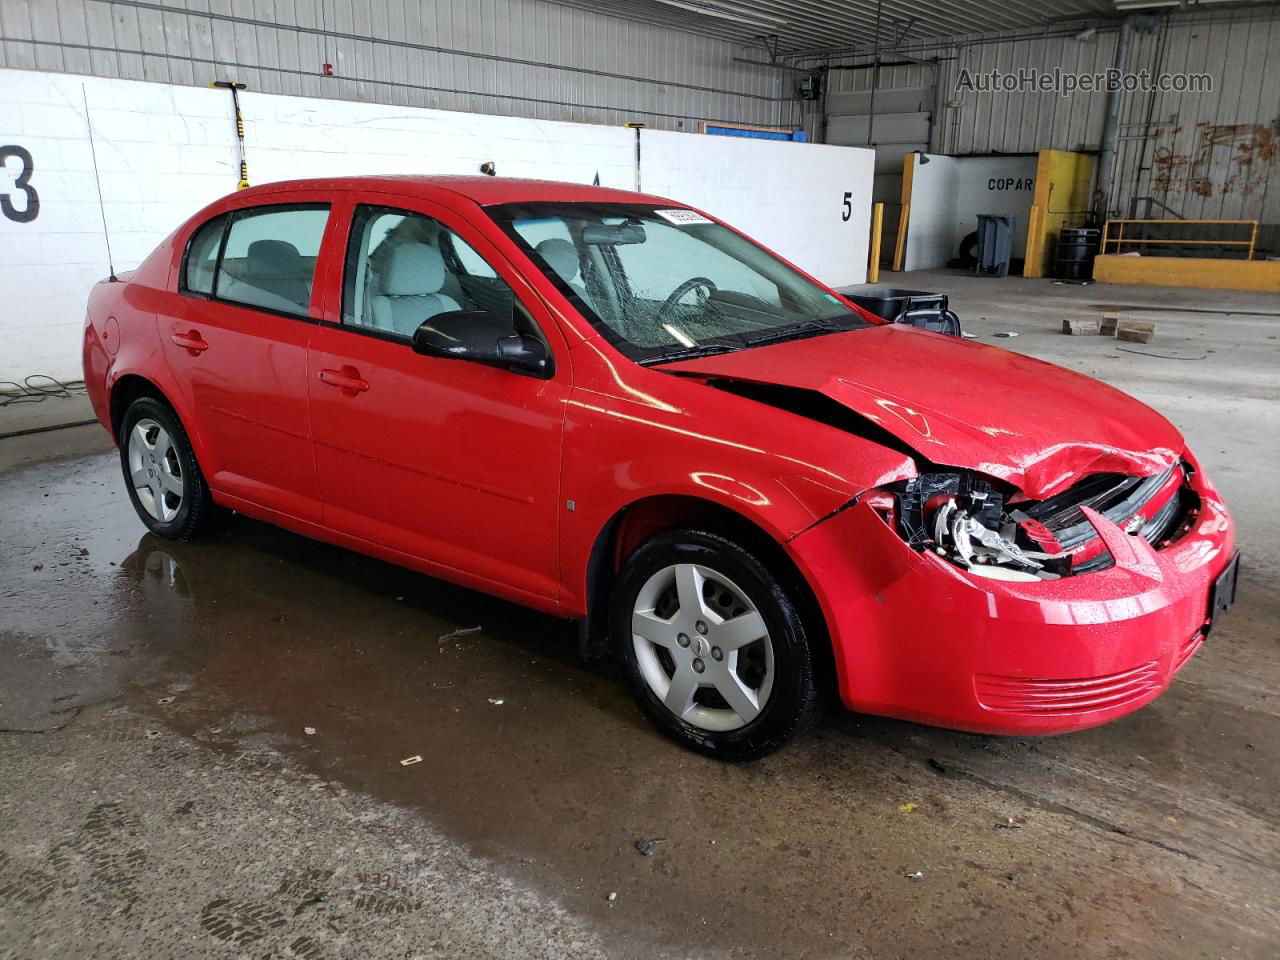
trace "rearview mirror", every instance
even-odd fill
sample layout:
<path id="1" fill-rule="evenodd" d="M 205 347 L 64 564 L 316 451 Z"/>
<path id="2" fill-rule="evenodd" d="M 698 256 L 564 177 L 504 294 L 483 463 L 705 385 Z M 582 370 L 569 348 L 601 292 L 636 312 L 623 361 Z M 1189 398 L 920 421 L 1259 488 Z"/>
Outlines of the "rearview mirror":
<path id="1" fill-rule="evenodd" d="M 588 225 L 583 229 L 582 242 L 587 245 L 606 246 L 642 243 L 646 241 L 646 233 L 643 225 L 630 223 L 610 224 L 597 223 Z"/>
<path id="2" fill-rule="evenodd" d="M 485 310 L 459 310 L 438 314 L 423 322 L 413 334 L 412 348 L 416 353 L 428 356 L 465 360 L 503 368 L 539 378 L 549 378 L 553 373 L 552 356 L 542 340 L 518 332 L 511 322 Z"/>

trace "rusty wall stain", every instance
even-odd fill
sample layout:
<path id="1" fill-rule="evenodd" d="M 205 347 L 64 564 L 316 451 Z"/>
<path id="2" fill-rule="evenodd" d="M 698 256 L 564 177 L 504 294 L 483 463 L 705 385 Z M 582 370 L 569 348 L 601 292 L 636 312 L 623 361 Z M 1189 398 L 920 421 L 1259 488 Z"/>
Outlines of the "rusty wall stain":
<path id="1" fill-rule="evenodd" d="M 1162 127 L 1154 131 L 1156 143 L 1152 158 L 1154 170 L 1153 191 L 1161 195 L 1192 193 L 1204 197 L 1237 193 L 1245 196 L 1265 191 L 1271 170 L 1280 156 L 1280 140 L 1274 127 L 1260 124 L 1226 124 L 1198 123 L 1192 134 L 1193 143 L 1190 150 L 1183 152 L 1179 149 L 1181 126 L 1169 131 Z"/>

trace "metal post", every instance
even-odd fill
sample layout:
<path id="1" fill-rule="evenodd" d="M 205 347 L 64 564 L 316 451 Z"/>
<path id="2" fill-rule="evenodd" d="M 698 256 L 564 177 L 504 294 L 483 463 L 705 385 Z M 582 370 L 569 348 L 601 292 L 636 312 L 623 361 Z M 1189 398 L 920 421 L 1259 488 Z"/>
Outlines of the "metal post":
<path id="1" fill-rule="evenodd" d="M 867 142 L 867 146 L 874 146 L 873 138 L 876 92 L 879 81 L 880 65 L 881 23 L 883 0 L 878 0 L 876 12 L 874 63 L 872 75 L 872 83 L 869 100 L 869 108 Z"/>
<path id="2" fill-rule="evenodd" d="M 1121 89 L 1112 89 L 1108 94 L 1105 118 L 1100 150 L 1100 157 L 1095 210 L 1098 220 L 1104 220 L 1108 217 L 1116 163 L 1116 154 L 1122 93 Z M 1122 76 L 1127 72 L 1129 56 L 1136 19 L 1134 15 L 1129 15 L 1122 22 L 1118 36 L 1113 68 Z"/>

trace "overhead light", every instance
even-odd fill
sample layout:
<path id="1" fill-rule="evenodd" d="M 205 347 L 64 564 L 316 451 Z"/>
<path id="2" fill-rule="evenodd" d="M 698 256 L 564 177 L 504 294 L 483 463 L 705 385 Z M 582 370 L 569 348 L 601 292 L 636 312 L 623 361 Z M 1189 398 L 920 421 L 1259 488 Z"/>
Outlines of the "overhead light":
<path id="1" fill-rule="evenodd" d="M 1197 7 L 1230 2 L 1238 2 L 1238 0 L 1112 0 L 1117 11 L 1128 11 L 1146 9 L 1181 7 L 1189 10 Z"/>
<path id="2" fill-rule="evenodd" d="M 783 25 L 787 23 L 785 19 L 768 14 L 726 4 L 686 2 L 682 0 L 656 0 L 656 2 L 702 15 L 749 25 L 756 26 L 766 23 L 770 24 Z"/>

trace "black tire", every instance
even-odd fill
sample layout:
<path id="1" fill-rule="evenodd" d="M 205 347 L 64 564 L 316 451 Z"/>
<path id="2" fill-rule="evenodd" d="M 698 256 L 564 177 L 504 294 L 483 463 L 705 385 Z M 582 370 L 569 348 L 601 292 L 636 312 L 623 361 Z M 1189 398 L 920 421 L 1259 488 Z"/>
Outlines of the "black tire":
<path id="1" fill-rule="evenodd" d="M 611 639 L 634 698 L 660 731 L 687 748 L 724 760 L 739 761 L 755 759 L 770 753 L 815 723 L 826 701 L 825 688 L 816 674 L 817 664 L 826 662 L 814 655 L 797 590 L 755 553 L 717 533 L 698 529 L 680 529 L 660 533 L 647 540 L 628 558 L 612 593 L 610 615 Z M 722 574 L 743 590 L 764 620 L 773 649 L 773 687 L 758 715 L 744 725 L 728 731 L 710 731 L 687 721 L 665 705 L 644 677 L 633 640 L 632 615 L 642 587 L 660 570 L 677 563 L 693 563 Z M 815 636 L 826 636 L 818 629 Z"/>
<path id="2" fill-rule="evenodd" d="M 153 397 L 141 397 L 129 405 L 122 418 L 118 440 L 123 477 L 131 501 L 140 519 L 152 533 L 171 540 L 188 540 L 209 532 L 225 515 L 225 511 L 215 504 L 199 465 L 187 434 L 179 418 L 167 404 Z M 129 456 L 130 438 L 136 425 L 143 420 L 155 421 L 167 432 L 181 474 L 182 488 L 181 501 L 175 515 L 166 521 L 151 515 L 143 504 L 131 476 Z"/>

